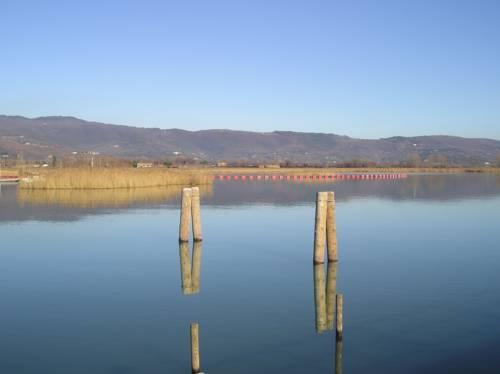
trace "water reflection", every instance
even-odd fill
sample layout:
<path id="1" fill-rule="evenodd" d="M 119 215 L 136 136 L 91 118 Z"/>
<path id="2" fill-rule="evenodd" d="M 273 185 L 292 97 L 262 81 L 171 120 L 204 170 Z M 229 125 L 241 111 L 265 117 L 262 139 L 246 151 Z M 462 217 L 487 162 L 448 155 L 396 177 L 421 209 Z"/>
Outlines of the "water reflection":
<path id="1" fill-rule="evenodd" d="M 335 329 L 337 324 L 336 316 L 338 317 L 336 309 L 337 307 L 337 276 L 338 262 L 327 262 L 326 282 L 325 279 L 325 264 L 319 264 L 313 265 L 314 282 L 315 316 L 316 332 L 319 334 Z M 335 360 L 334 365 L 336 374 L 342 374 L 343 342 L 341 336 L 337 333 L 335 336 L 336 345 L 335 346 Z"/>
<path id="2" fill-rule="evenodd" d="M 36 191 L 18 190 L 16 186 L 4 184 L 0 198 L 0 222 L 9 221 L 38 220 L 63 221 L 76 220 L 85 215 L 106 213 L 113 209 L 144 207 L 153 208 L 178 208 L 180 187 L 85 191 L 77 190 L 40 190 Z M 500 175 L 464 174 L 462 175 L 411 175 L 406 179 L 390 181 L 380 180 L 356 181 L 342 181 L 335 184 L 336 198 L 338 203 L 360 198 L 371 198 L 397 200 L 423 200 L 442 201 L 500 197 Z M 326 188 L 323 183 L 300 184 L 283 181 L 241 181 L 225 182 L 215 181 L 213 186 L 200 186 L 200 192 L 203 197 L 203 205 L 210 207 L 227 207 L 269 204 L 289 206 L 307 204 L 314 200 L 317 192 Z"/>
<path id="3" fill-rule="evenodd" d="M 342 340 L 338 340 L 336 341 L 335 354 L 335 374 L 342 374 L 342 369 L 343 349 L 343 342 Z"/>
<path id="4" fill-rule="evenodd" d="M 314 280 L 314 288 L 316 332 L 318 333 L 322 333 L 329 330 L 333 330 L 335 323 L 336 292 L 337 262 L 331 262 L 327 264 L 327 272 L 326 283 L 325 280 L 325 269 L 324 264 L 317 264 L 313 266 Z"/>
<path id="5" fill-rule="evenodd" d="M 179 244 L 179 253 L 181 269 L 181 279 L 182 291 L 184 295 L 190 295 L 198 293 L 200 289 L 201 262 L 202 252 L 202 242 L 193 242 L 192 261 L 191 263 L 191 255 L 189 249 L 189 242 L 184 242 Z"/>
<path id="6" fill-rule="evenodd" d="M 17 195 L 20 206 L 31 205 L 45 206 L 50 205 L 79 208 L 108 208 L 127 207 L 136 204 L 146 204 L 159 203 L 178 199 L 182 190 L 182 186 L 169 186 L 165 187 L 138 188 L 128 189 L 111 189 L 89 190 L 32 190 L 20 189 Z M 212 193 L 212 185 L 205 185 L 200 187 L 200 192 L 201 196 L 206 196 Z"/>
<path id="7" fill-rule="evenodd" d="M 500 196 L 500 176 L 491 174 L 458 174 L 456 175 L 410 175 L 407 179 L 393 180 L 341 181 L 335 183 L 336 202 L 342 202 L 365 197 L 395 200 L 429 200 L 446 201 Z M 327 190 L 324 183 L 314 183 L 302 184 L 282 182 L 225 182 L 215 181 L 214 186 L 215 194 L 204 202 L 209 205 L 240 205 L 259 204 L 263 203 L 276 205 L 307 204 L 315 200 L 315 196 L 318 191 Z"/>

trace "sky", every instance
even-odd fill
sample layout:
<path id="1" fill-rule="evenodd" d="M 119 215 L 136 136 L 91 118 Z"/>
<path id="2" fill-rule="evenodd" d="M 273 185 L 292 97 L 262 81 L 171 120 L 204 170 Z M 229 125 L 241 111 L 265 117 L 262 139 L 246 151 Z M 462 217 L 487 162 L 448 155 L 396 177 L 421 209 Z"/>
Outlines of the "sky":
<path id="1" fill-rule="evenodd" d="M 262 1 L 218 0 L 164 1 L 46 1 L 0 0 L 0 113 L 33 117 L 49 115 L 68 115 L 95 121 L 149 127 L 198 129 L 223 128 L 264 132 L 278 130 L 333 133 L 364 138 L 441 134 L 500 139 L 500 0 L 424 0 Z"/>

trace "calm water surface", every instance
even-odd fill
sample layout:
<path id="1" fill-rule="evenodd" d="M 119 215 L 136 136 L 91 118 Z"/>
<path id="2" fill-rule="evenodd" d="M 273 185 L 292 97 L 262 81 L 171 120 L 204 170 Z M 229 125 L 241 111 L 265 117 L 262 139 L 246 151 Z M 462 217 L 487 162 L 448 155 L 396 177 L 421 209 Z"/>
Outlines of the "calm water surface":
<path id="1" fill-rule="evenodd" d="M 183 293 L 178 232 L 178 194 L 118 197 L 111 205 L 90 195 L 20 196 L 14 186 L 0 186 L 0 283 L 1 297 L 0 328 L 0 372 L 8 374 L 27 373 L 190 373 L 189 322 L 200 322 L 201 368 L 207 373 L 335 373 L 335 332 L 317 333 L 312 256 L 315 192 L 334 189 L 337 197 L 337 226 L 340 260 L 337 266 L 337 291 L 344 294 L 343 373 L 500 373 L 500 270 L 500 177 L 483 175 L 419 176 L 392 181 L 344 181 L 332 184 L 270 182 L 216 182 L 202 197 L 204 241 L 198 250 L 200 273 L 199 284 Z"/>

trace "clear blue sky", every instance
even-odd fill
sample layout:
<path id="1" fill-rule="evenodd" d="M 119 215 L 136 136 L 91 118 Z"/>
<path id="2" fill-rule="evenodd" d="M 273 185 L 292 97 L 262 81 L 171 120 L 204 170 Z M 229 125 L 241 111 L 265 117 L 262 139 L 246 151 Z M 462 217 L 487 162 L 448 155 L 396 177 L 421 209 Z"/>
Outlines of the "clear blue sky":
<path id="1" fill-rule="evenodd" d="M 32 116 L 53 115 L 71 115 L 91 120 L 132 125 L 190 129 L 225 128 L 263 131 L 282 130 L 330 132 L 358 137 L 375 138 L 396 135 L 441 134 L 500 138 L 500 0 L 462 0 L 282 1 L 215 1 L 46 1 L 1 0 L 0 8 L 0 113 Z"/>

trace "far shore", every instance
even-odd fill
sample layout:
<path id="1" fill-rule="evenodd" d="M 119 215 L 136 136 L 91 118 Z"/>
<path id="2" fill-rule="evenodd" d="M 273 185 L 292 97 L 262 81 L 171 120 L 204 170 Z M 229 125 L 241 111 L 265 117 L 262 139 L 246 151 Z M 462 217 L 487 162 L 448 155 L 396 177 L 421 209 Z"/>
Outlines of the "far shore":
<path id="1" fill-rule="evenodd" d="M 1 175 L 20 176 L 20 189 L 42 190 L 63 189 L 78 189 L 82 190 L 99 189 L 127 189 L 156 187 L 205 185 L 211 184 L 213 177 L 224 175 L 281 175 L 324 176 L 338 174 L 350 174 L 354 173 L 363 174 L 458 174 L 469 173 L 500 174 L 500 168 L 495 167 L 468 168 L 464 167 L 428 168 L 375 167 L 341 168 L 319 168 L 237 167 L 191 167 L 169 168 L 164 167 L 140 168 L 127 167 L 111 168 L 35 168 L 3 169 Z"/>
<path id="2" fill-rule="evenodd" d="M 413 168 L 401 167 L 368 167 L 346 168 L 332 168 L 328 167 L 322 168 L 266 168 L 244 167 L 219 167 L 217 168 L 193 168 L 185 169 L 199 172 L 205 174 L 213 175 L 236 174 L 285 174 L 292 175 L 296 174 L 309 175 L 320 175 L 344 173 L 391 173 L 426 174 L 430 173 L 449 174 L 474 173 L 487 173 L 500 174 L 500 168 L 494 167 L 441 167 L 437 168 L 433 167 L 418 167 Z"/>

